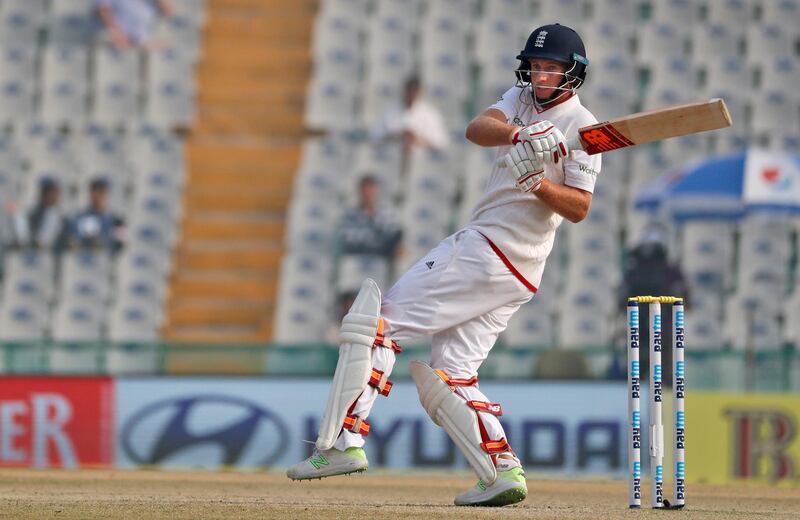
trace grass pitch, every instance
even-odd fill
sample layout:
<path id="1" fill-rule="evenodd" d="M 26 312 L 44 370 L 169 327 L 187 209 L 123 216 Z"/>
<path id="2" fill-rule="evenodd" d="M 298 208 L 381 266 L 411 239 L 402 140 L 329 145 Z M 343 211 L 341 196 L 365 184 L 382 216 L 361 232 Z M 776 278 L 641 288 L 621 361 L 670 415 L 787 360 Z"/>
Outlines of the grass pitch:
<path id="1" fill-rule="evenodd" d="M 522 504 L 504 508 L 459 508 L 452 505 L 453 496 L 474 484 L 474 479 L 466 475 L 402 474 L 374 473 L 295 483 L 276 473 L 253 473 L 84 470 L 75 471 L 53 470 L 0 469 L 0 519 L 78 519 L 91 518 L 140 520 L 154 518 L 187 519 L 240 519 L 399 518 L 451 519 L 479 518 L 590 519 L 649 518 L 668 516 L 684 519 L 800 519 L 800 489 L 756 486 L 728 486 L 692 485 L 688 487 L 688 506 L 680 511 L 628 510 L 627 505 L 626 482 L 620 481 L 543 480 L 528 478 L 529 496 Z"/>

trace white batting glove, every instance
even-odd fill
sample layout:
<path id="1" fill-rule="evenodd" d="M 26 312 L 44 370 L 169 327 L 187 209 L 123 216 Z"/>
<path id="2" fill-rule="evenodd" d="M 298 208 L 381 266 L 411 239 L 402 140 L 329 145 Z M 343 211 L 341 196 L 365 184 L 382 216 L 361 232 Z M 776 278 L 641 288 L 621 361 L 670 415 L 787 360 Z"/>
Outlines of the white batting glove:
<path id="1" fill-rule="evenodd" d="M 501 166 L 509 168 L 515 179 L 518 188 L 524 192 L 533 193 L 539 189 L 545 177 L 543 162 L 536 159 L 536 155 L 532 148 L 530 143 L 524 142 L 515 144 L 507 154 L 500 159 Z"/>
<path id="2" fill-rule="evenodd" d="M 530 125 L 520 129 L 512 136 L 512 143 L 526 142 L 530 144 L 538 160 L 546 164 L 556 163 L 567 156 L 569 152 L 566 139 L 561 131 L 550 122 L 546 120 L 536 121 Z"/>

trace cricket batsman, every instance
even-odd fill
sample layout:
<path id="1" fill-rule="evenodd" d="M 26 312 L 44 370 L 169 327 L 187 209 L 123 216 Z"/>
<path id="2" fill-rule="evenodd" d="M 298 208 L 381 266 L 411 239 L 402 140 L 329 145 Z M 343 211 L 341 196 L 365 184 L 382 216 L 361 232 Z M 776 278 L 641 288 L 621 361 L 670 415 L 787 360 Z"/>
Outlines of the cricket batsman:
<path id="1" fill-rule="evenodd" d="M 585 80 L 588 61 L 581 37 L 569 27 L 553 23 L 534 29 L 518 57 L 517 82 L 498 101 L 469 123 L 465 137 L 478 146 L 498 147 L 498 160 L 468 226 L 448 237 L 417 262 L 382 296 L 375 282 L 367 278 L 341 326 L 339 357 L 313 456 L 288 469 L 287 476 L 293 480 L 313 479 L 367 470 L 368 462 L 363 447 L 371 426 L 367 420 L 375 400 L 390 394 L 392 384 L 388 379 L 403 342 L 431 336 L 432 346 L 430 365 L 411 361 L 411 372 L 423 407 L 435 423 L 445 429 L 480 479 L 474 487 L 455 497 L 455 505 L 502 506 L 520 502 L 528 496 L 524 471 L 498 420 L 503 408 L 480 391 L 477 371 L 516 310 L 535 295 L 558 227 L 564 218 L 577 223 L 586 217 L 601 164 L 600 156 L 568 150 L 565 135 L 575 135 L 579 128 L 598 122 L 581 104 L 576 92 Z"/>

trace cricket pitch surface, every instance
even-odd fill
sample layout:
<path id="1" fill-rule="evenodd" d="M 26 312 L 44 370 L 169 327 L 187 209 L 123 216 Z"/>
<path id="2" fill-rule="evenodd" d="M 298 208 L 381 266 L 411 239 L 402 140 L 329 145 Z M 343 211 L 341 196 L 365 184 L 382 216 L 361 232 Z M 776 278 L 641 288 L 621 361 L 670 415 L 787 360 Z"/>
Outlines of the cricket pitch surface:
<path id="1" fill-rule="evenodd" d="M 184 472 L 150 470 L 52 470 L 0 469 L 0 519 L 55 518 L 64 520 L 90 518 L 143 520 L 153 518 L 188 519 L 269 519 L 378 518 L 382 520 L 400 518 L 451 519 L 476 518 L 592 519 L 646 518 L 717 519 L 800 519 L 800 487 L 788 487 L 691 485 L 687 487 L 687 507 L 681 511 L 628 510 L 626 481 L 595 480 L 547 480 L 528 477 L 529 496 L 522 504 L 503 508 L 462 508 L 451 505 L 454 496 L 475 483 L 465 472 L 457 475 L 428 473 L 400 474 L 378 472 L 306 482 L 291 482 L 282 473 Z M 649 503 L 649 495 L 645 494 L 643 505 Z"/>

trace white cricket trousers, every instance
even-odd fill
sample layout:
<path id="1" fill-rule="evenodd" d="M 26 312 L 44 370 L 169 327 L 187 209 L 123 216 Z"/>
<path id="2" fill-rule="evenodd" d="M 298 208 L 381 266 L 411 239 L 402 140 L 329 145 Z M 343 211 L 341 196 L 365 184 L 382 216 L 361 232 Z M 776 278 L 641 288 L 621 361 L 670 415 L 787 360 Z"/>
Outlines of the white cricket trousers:
<path id="1" fill-rule="evenodd" d="M 400 345 L 427 337 L 432 337 L 431 367 L 444 370 L 453 379 L 469 379 L 475 376 L 501 332 L 505 330 L 509 319 L 520 306 L 532 298 L 533 293 L 520 282 L 492 249 L 486 238 L 475 230 L 467 228 L 449 236 L 412 266 L 383 297 L 381 313 L 385 321 L 384 336 Z M 356 402 L 352 414 L 366 419 L 378 395 L 378 390 L 368 385 Z M 373 348 L 373 367 L 389 375 L 395 363 L 395 352 L 387 348 Z M 489 436 L 494 441 L 506 436 L 497 417 L 484 411 L 479 413 Z M 340 450 L 364 445 L 365 437 L 344 429 L 333 446 Z M 490 401 L 476 386 L 460 386 L 457 391 L 469 400 Z"/>

